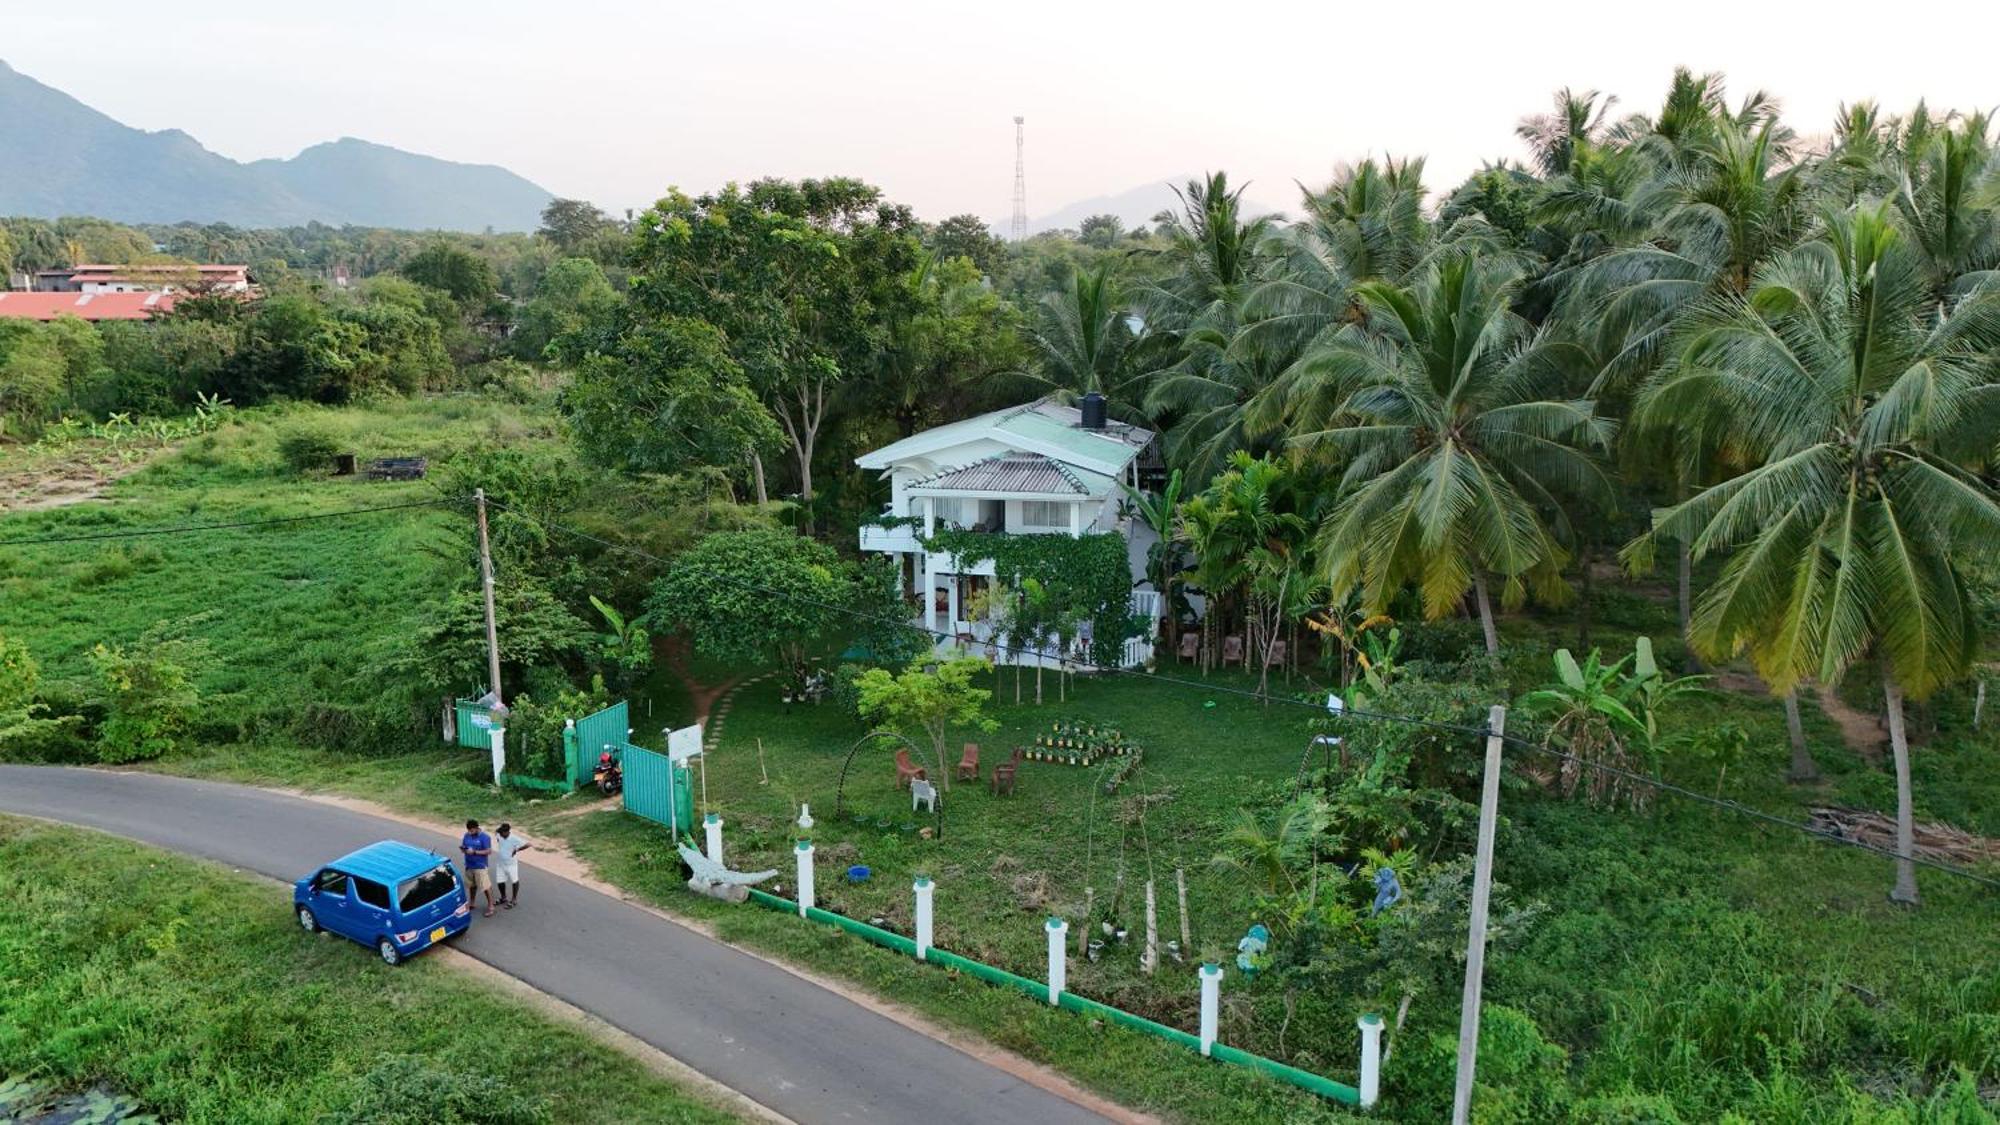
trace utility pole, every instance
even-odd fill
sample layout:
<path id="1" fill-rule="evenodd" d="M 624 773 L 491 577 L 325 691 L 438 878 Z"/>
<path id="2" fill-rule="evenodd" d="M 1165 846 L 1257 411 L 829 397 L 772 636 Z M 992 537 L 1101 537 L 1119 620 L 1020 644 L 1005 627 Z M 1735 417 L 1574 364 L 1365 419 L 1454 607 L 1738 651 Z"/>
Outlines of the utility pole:
<path id="1" fill-rule="evenodd" d="M 1474 1080 L 1481 1011 L 1481 997 L 1492 871 L 1492 856 L 1496 827 L 1501 759 L 1506 713 L 1505 705 L 1493 705 L 1489 714 L 1468 938 L 1452 1121 L 1453 1125 L 1467 1125 Z"/>
<path id="2" fill-rule="evenodd" d="M 1012 241 L 1019 242 L 1026 239 L 1028 222 L 1026 203 L 1024 140 L 1024 116 L 1015 116 L 1013 120 L 1016 126 L 1016 160 L 1013 191 L 1010 233 Z"/>
<path id="3" fill-rule="evenodd" d="M 489 663 L 489 685 L 491 706 L 504 710 L 501 687 L 500 659 L 498 650 L 495 609 L 494 576 L 489 544 L 486 500 L 483 488 L 475 490 L 479 542 Z"/>

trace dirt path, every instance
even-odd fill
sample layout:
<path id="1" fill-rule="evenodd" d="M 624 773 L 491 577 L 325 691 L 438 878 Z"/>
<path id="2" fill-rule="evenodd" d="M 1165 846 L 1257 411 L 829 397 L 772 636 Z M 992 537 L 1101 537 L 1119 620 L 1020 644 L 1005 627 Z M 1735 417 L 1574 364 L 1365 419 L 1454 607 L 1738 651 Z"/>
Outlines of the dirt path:
<path id="1" fill-rule="evenodd" d="M 129 461 L 104 461 L 84 455 L 75 455 L 39 463 L 33 466 L 0 471 L 0 514 L 47 510 L 104 499 L 111 485 L 145 467 L 163 450 L 150 450 Z"/>
<path id="2" fill-rule="evenodd" d="M 1834 692 L 1821 687 L 1816 694 L 1820 710 L 1833 722 L 1840 732 L 1845 745 L 1873 766 L 1879 762 L 1887 747 L 1887 737 L 1877 716 L 1852 708 Z M 1716 674 L 1712 684 L 1719 689 L 1766 698 L 1771 698 L 1770 688 L 1757 676 L 1745 671 L 1724 671 Z"/>
<path id="3" fill-rule="evenodd" d="M 695 678 L 691 669 L 691 646 L 684 637 L 674 636 L 661 639 L 656 646 L 656 654 L 688 691 L 693 715 L 692 724 L 704 724 L 718 699 L 742 682 L 740 675 L 715 684 L 705 684 Z"/>

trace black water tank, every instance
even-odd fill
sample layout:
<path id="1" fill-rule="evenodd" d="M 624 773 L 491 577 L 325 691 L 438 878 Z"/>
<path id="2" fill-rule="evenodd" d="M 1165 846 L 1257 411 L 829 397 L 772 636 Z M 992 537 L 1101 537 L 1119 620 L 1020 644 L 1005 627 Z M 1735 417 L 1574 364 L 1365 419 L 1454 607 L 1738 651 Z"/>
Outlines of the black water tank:
<path id="1" fill-rule="evenodd" d="M 1081 403 L 1081 424 L 1084 429 L 1095 430 L 1103 430 L 1107 424 L 1106 401 L 1102 394 L 1092 391 L 1083 396 Z"/>

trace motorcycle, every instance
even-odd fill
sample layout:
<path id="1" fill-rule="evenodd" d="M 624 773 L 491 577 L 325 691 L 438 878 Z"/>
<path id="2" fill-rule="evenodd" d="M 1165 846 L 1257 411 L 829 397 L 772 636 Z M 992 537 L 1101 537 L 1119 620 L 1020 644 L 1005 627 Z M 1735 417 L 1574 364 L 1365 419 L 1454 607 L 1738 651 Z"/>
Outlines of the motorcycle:
<path id="1" fill-rule="evenodd" d="M 593 781 L 603 794 L 610 795 L 622 791 L 622 768 L 610 749 L 601 753 L 593 775 Z"/>

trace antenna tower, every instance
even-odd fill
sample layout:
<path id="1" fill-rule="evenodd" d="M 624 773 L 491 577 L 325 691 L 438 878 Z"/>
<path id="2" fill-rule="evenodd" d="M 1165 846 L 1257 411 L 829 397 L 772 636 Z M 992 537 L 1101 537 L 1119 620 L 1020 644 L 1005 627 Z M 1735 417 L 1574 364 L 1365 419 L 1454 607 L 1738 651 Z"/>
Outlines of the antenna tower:
<path id="1" fill-rule="evenodd" d="M 1011 237 L 1015 241 L 1023 241 L 1027 236 L 1028 223 L 1026 205 L 1024 146 L 1024 116 L 1015 116 L 1013 120 L 1016 126 L 1016 157 L 1012 201 Z"/>

